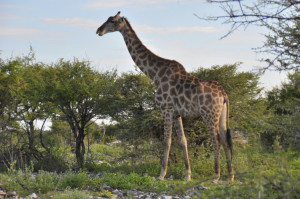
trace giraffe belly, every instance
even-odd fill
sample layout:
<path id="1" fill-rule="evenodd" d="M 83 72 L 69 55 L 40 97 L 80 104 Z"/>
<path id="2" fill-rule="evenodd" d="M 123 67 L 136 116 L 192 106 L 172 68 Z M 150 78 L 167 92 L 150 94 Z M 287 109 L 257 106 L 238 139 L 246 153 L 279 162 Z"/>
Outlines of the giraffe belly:
<path id="1" fill-rule="evenodd" d="M 201 107 L 198 102 L 194 102 L 190 99 L 187 99 L 185 96 L 185 100 L 182 100 L 179 96 L 179 100 L 178 98 L 174 100 L 174 108 L 175 114 L 180 116 L 182 117 L 186 117 L 193 118 L 201 116 Z"/>
<path id="2" fill-rule="evenodd" d="M 219 96 L 215 97 L 211 93 L 207 93 L 203 94 L 195 93 L 196 94 L 192 94 L 188 97 L 184 96 L 184 100 L 180 94 L 178 97 L 174 98 L 173 105 L 174 103 L 174 110 L 176 114 L 176 115 L 180 115 L 182 117 L 195 118 L 201 117 L 208 114 L 221 112 L 220 111 L 223 104 L 224 98 Z"/>
<path id="3" fill-rule="evenodd" d="M 182 117 L 195 118 L 201 116 L 201 112 L 199 111 L 199 107 L 185 108 L 187 107 L 175 107 L 175 115 L 181 116 Z M 190 105 L 185 105 L 188 106 Z"/>

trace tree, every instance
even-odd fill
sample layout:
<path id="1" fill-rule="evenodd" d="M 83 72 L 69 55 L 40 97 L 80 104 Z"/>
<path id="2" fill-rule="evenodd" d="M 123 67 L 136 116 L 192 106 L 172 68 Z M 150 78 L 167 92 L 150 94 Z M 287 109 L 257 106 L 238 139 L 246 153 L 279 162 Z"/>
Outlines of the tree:
<path id="1" fill-rule="evenodd" d="M 237 69 L 241 63 L 237 63 L 235 64 L 219 66 L 217 65 L 210 68 L 211 69 L 200 68 L 192 73 L 201 79 L 208 80 L 215 80 L 219 82 L 223 87 L 228 95 L 230 103 L 230 128 L 237 129 L 242 129 L 245 131 L 256 131 L 257 124 L 261 120 L 262 112 L 266 108 L 263 108 L 264 101 L 261 96 L 262 88 L 259 87 L 259 75 L 251 72 L 238 72 Z"/>
<path id="2" fill-rule="evenodd" d="M 267 92 L 268 109 L 274 113 L 268 119 L 266 129 L 262 135 L 262 140 L 267 146 L 271 146 L 277 138 L 283 147 L 287 148 L 288 147 L 295 148 L 299 151 L 300 141 L 299 133 L 300 129 L 300 73 L 296 71 L 296 72 L 288 74 L 288 82 L 283 83 L 281 87 L 277 88 L 273 88 L 271 91 Z"/>
<path id="3" fill-rule="evenodd" d="M 39 120 L 46 120 L 49 116 L 49 112 L 45 111 L 50 108 L 47 103 L 41 103 L 39 90 L 41 79 L 40 74 L 44 67 L 42 63 L 36 62 L 32 49 L 27 56 L 12 58 L 2 62 L 1 71 L 1 81 L 4 87 L 0 88 L 3 93 L 3 99 L 1 99 L 1 111 L 4 122 L 2 128 L 3 132 L 12 132 L 17 133 L 18 142 L 19 144 L 18 149 L 25 155 L 28 163 L 33 158 L 40 160 L 43 156 L 42 152 L 38 149 L 40 145 L 48 151 L 48 148 L 43 144 L 42 139 L 43 126 L 40 130 L 40 143 L 35 143 L 37 130 L 35 123 Z M 28 140 L 20 142 L 21 138 L 25 137 Z M 14 127 L 11 125 L 14 124 Z"/>
<path id="4" fill-rule="evenodd" d="M 247 28 L 251 24 L 267 27 L 271 32 L 266 36 L 266 41 L 262 47 L 256 49 L 257 52 L 269 53 L 269 58 L 263 59 L 268 65 L 263 69 L 290 70 L 297 70 L 300 66 L 300 28 L 299 30 L 300 22 L 300 0 L 256 0 L 252 1 L 238 0 L 206 0 L 209 2 L 219 4 L 225 13 L 225 15 L 208 17 L 204 18 L 199 17 L 199 18 L 212 21 L 221 20 L 226 24 L 231 24 L 231 27 L 226 35 L 221 38 L 223 38 L 229 35 L 233 32 L 241 27 Z"/>
<path id="5" fill-rule="evenodd" d="M 10 61 L 6 60 L 0 59 L 0 142 L 1 146 L 0 149 L 0 157 L 1 161 L 0 164 L 4 163 L 8 168 L 14 164 L 17 158 L 18 154 L 19 153 L 15 153 L 17 148 L 19 148 L 19 139 L 14 139 L 17 137 L 19 138 L 20 132 L 20 125 L 16 122 L 15 118 L 16 102 L 13 91 L 18 88 L 18 84 L 20 77 L 18 72 L 19 66 L 15 61 L 11 60 Z"/>
<path id="6" fill-rule="evenodd" d="M 29 153 L 38 160 L 42 158 L 43 154 L 37 149 L 35 141 L 36 133 L 40 132 L 40 140 L 39 144 L 49 153 L 50 152 L 43 142 L 42 136 L 44 125 L 46 121 L 54 111 L 53 107 L 50 103 L 42 101 L 42 97 L 40 92 L 42 85 L 43 80 L 41 75 L 45 67 L 42 63 L 36 63 L 33 57 L 22 63 L 22 67 L 19 72 L 22 77 L 21 82 L 20 88 L 15 92 L 16 98 L 18 102 L 18 107 L 16 111 L 17 116 L 17 120 L 22 124 L 24 131 L 27 136 Z M 40 129 L 37 128 L 35 124 L 39 119 L 43 123 Z"/>
<path id="7" fill-rule="evenodd" d="M 208 80 L 216 80 L 222 85 L 229 96 L 230 104 L 230 127 L 233 131 L 242 133 L 246 136 L 252 133 L 258 136 L 263 130 L 264 122 L 266 118 L 266 112 L 265 99 L 261 97 L 262 90 L 259 86 L 259 75 L 251 72 L 238 72 L 239 63 L 229 65 L 213 66 L 209 69 L 201 68 L 191 73 L 201 79 Z M 118 127 L 122 129 L 122 136 L 134 141 L 136 145 L 143 142 L 141 141 L 156 138 L 160 139 L 163 134 L 163 119 L 158 107 L 156 105 L 154 99 L 155 87 L 145 75 L 128 73 L 123 75 L 115 82 L 119 92 L 118 94 L 119 98 L 113 103 L 118 107 L 114 109 L 117 113 L 111 117 L 118 122 Z M 204 143 L 209 143 L 209 134 L 205 124 L 202 122 L 201 118 L 183 118 L 184 129 L 191 148 L 197 149 Z"/>
<path id="8" fill-rule="evenodd" d="M 106 115 L 106 107 L 109 103 L 108 96 L 110 92 L 110 88 L 114 81 L 115 72 L 109 73 L 110 72 L 103 73 L 99 73 L 91 69 L 89 61 L 79 61 L 75 59 L 72 61 L 65 61 L 62 59 L 55 64 L 47 69 L 43 75 L 45 86 L 43 89 L 44 100 L 53 103 L 61 112 L 65 121 L 67 121 L 71 128 L 76 142 L 75 150 L 77 162 L 79 167 L 82 168 L 84 163 L 84 158 L 85 150 L 84 139 L 86 135 L 85 128 L 90 124 L 92 119 Z"/>
<path id="9" fill-rule="evenodd" d="M 112 119 L 118 122 L 120 127 L 126 132 L 123 136 L 127 135 L 125 136 L 128 138 L 136 137 L 143 138 L 155 137 L 159 138 L 163 135 L 162 126 L 162 116 L 159 109 L 156 105 L 154 98 L 155 90 L 155 86 L 148 77 L 140 73 L 136 74 L 132 73 L 124 73 L 116 82 L 115 86 L 118 94 L 114 102 L 115 106 L 114 111 L 111 115 Z"/>

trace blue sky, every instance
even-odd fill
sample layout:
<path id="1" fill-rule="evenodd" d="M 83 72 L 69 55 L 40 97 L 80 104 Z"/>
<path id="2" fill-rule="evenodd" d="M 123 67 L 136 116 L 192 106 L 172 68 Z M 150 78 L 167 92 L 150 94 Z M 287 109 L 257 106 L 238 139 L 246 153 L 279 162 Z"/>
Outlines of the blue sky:
<path id="1" fill-rule="evenodd" d="M 257 60 L 263 56 L 257 54 L 251 49 L 263 45 L 265 29 L 251 26 L 245 30 L 240 30 L 224 39 L 219 39 L 229 31 L 230 26 L 219 22 L 206 22 L 195 17 L 194 13 L 201 17 L 223 14 L 217 4 L 210 4 L 203 0 L 78 0 L 0 0 L 0 43 L 1 57 L 6 58 L 28 54 L 31 45 L 35 51 L 37 60 L 49 63 L 55 62 L 60 58 L 70 59 L 74 57 L 91 61 L 93 67 L 101 71 L 117 68 L 119 72 L 134 71 L 134 63 L 130 57 L 120 33 L 111 33 L 102 37 L 96 36 L 96 29 L 110 16 L 115 15 L 118 11 L 129 20 L 142 42 L 151 50 L 158 55 L 170 59 L 174 59 L 183 64 L 188 71 L 192 71 L 200 67 L 208 68 L 215 65 L 231 64 L 237 62 L 243 62 L 239 71 L 251 71 L 264 64 Z M 261 85 L 269 89 L 285 80 L 287 76 L 283 73 L 267 71 L 261 78 Z"/>

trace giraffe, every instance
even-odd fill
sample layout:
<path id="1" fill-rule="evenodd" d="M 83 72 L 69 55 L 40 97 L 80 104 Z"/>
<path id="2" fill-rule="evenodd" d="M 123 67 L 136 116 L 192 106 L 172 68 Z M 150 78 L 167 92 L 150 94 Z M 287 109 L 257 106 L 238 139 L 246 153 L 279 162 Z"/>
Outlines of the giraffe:
<path id="1" fill-rule="evenodd" d="M 226 93 L 220 84 L 216 81 L 208 81 L 202 80 L 188 73 L 181 64 L 174 60 L 165 59 L 154 54 L 142 44 L 129 22 L 125 17 L 121 17 L 119 12 L 114 16 L 109 17 L 106 22 L 97 29 L 96 34 L 102 36 L 107 33 L 119 31 L 123 37 L 129 52 L 133 60 L 143 73 L 147 75 L 156 85 L 155 101 L 160 108 L 162 112 L 164 120 L 164 151 L 162 159 L 162 168 L 158 180 L 163 180 L 167 172 L 168 161 L 171 143 L 172 127 L 174 122 L 175 131 L 178 135 L 179 141 L 183 151 L 186 173 L 186 180 L 191 180 L 191 171 L 188 154 L 187 141 L 184 132 L 182 121 L 182 117 L 201 117 L 204 121 L 209 129 L 214 149 L 215 161 L 215 176 L 211 182 L 218 183 L 220 176 L 220 166 L 219 162 L 220 154 L 220 145 L 224 147 L 230 183 L 234 180 L 233 170 L 231 166 L 232 152 L 232 145 L 230 132 L 228 124 L 229 114 L 229 100 Z"/>

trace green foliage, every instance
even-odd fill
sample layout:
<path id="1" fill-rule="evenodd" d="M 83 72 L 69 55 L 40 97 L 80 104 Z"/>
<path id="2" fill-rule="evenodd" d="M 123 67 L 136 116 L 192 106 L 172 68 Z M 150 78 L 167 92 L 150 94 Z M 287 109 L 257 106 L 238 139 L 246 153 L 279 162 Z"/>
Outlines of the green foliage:
<path id="1" fill-rule="evenodd" d="M 44 64 L 40 63 L 35 60 L 34 53 L 31 48 L 30 52 L 27 56 L 14 58 L 6 60 L 1 60 L 1 81 L 5 87 L 6 84 L 6 90 L 1 88 L 3 96 L 8 99 L 1 101 L 1 117 L 0 122 L 3 132 L 2 136 L 4 137 L 3 142 L 4 149 L 8 147 L 13 150 L 23 149 L 21 151 L 9 158 L 12 161 L 18 159 L 17 164 L 18 167 L 24 167 L 24 165 L 29 163 L 32 159 L 39 160 L 44 156 L 43 151 L 38 149 L 41 146 L 45 147 L 42 142 L 42 137 L 40 134 L 40 142 L 36 142 L 37 138 L 37 130 L 35 123 L 39 120 L 43 120 L 49 117 L 49 114 L 53 111 L 52 106 L 47 103 L 42 103 L 39 91 L 41 84 L 41 71 L 43 70 Z M 22 153 L 26 154 L 26 158 L 22 157 Z M 10 142 L 7 142 L 7 138 L 10 138 Z M 8 153 L 7 150 L 2 153 Z M 25 163 L 24 159 L 28 160 Z M 5 164 L 9 164 L 9 160 L 8 162 Z"/>
<path id="2" fill-rule="evenodd" d="M 70 61 L 61 60 L 51 66 L 36 62 L 32 55 L 26 57 L 0 61 L 0 111 L 1 115 L 0 122 L 0 157 L 4 157 L 0 164 L 0 168 L 6 167 L 7 173 L 0 173 L 0 182 L 7 191 L 16 191 L 23 196 L 36 192 L 43 198 L 50 194 L 57 198 L 85 198 L 91 195 L 113 197 L 110 192 L 102 189 L 103 184 L 120 189 L 138 189 L 156 192 L 173 190 L 181 193 L 200 183 L 211 188 L 200 193 L 203 198 L 214 198 L 226 196 L 230 198 L 254 198 L 293 197 L 299 193 L 300 160 L 298 151 L 299 143 L 299 72 L 290 74 L 288 82 L 268 92 L 265 98 L 261 94 L 262 89 L 258 85 L 259 75 L 249 72 L 238 72 L 239 64 L 214 66 L 210 69 L 201 68 L 192 73 L 202 79 L 219 81 L 229 95 L 230 103 L 230 127 L 233 131 L 234 153 L 233 166 L 235 171 L 236 181 L 232 186 L 225 183 L 227 173 L 225 156 L 221 152 L 221 186 L 211 185 L 210 181 L 214 172 L 214 156 L 208 132 L 203 122 L 198 119 L 183 119 L 188 142 L 193 181 L 189 183 L 183 182 L 185 171 L 181 147 L 177 144 L 177 136 L 173 136 L 167 177 L 174 179 L 160 182 L 153 179 L 160 174 L 161 166 L 163 123 L 162 116 L 154 101 L 155 85 L 143 74 L 127 73 L 117 77 L 115 71 L 102 73 L 93 70 L 88 62 L 76 60 Z M 91 119 L 100 118 L 108 116 L 115 122 L 106 126 L 106 134 L 99 144 L 103 129 Z M 76 164 L 78 142 L 81 148 L 82 165 L 87 170 L 76 172 L 70 171 Z M 49 130 L 37 129 L 34 122 L 51 117 L 52 125 Z M 117 144 L 109 143 L 117 139 L 122 141 Z M 55 172 L 66 172 L 59 175 Z M 23 125 L 18 124 L 21 120 Z"/>
<path id="3" fill-rule="evenodd" d="M 66 190 L 62 192 L 60 191 L 50 192 L 46 195 L 50 195 L 54 197 L 52 198 L 59 199 L 71 199 L 69 198 L 76 199 L 89 198 L 91 195 L 91 193 L 87 191 L 83 190 L 73 189 L 66 189 Z M 49 198 L 49 196 L 45 196 L 45 198 Z"/>
<path id="4" fill-rule="evenodd" d="M 80 189 L 88 187 L 89 183 L 89 178 L 87 173 L 83 171 L 77 173 L 70 171 L 68 171 L 60 181 L 59 187 L 63 189 L 69 187 L 73 189 L 74 188 L 78 188 Z"/>
<path id="5" fill-rule="evenodd" d="M 265 35 L 266 39 L 263 46 L 259 50 L 263 52 L 267 52 L 272 55 L 273 55 L 272 59 L 268 59 L 264 60 L 268 63 L 270 68 L 272 66 L 278 70 L 290 70 L 290 71 L 299 69 L 300 63 L 300 58 L 299 56 L 300 52 L 299 48 L 300 40 L 300 35 L 299 31 L 300 27 L 299 16 L 299 10 L 295 10 L 297 11 L 291 16 L 295 19 L 288 22 L 279 20 L 276 24 L 264 24 L 270 31 L 269 35 Z M 284 0 L 282 2 L 283 5 L 287 5 L 290 1 Z"/>
<path id="6" fill-rule="evenodd" d="M 118 78 L 115 85 L 118 89 L 117 97 L 115 103 L 114 101 L 115 107 L 114 112 L 111 113 L 111 117 L 118 122 L 119 122 L 118 127 L 121 129 L 125 129 L 122 135 L 125 139 L 129 139 L 135 137 L 144 138 L 151 137 L 160 137 L 162 133 L 162 117 L 160 111 L 156 105 L 154 98 L 155 90 L 155 86 L 148 77 L 142 74 L 127 73 Z"/>
<path id="7" fill-rule="evenodd" d="M 50 172 L 46 172 L 41 170 L 38 174 L 35 179 L 36 188 L 35 189 L 39 191 L 37 192 L 44 194 L 50 191 L 55 189 L 56 188 L 59 181 L 59 176 L 55 173 Z"/>
<path id="8" fill-rule="evenodd" d="M 251 134 L 256 134 L 256 136 L 263 131 L 265 123 L 264 121 L 269 113 L 266 110 L 265 99 L 261 97 L 262 88 L 259 87 L 259 75 L 252 72 L 239 72 L 238 69 L 241 63 L 234 64 L 220 66 L 216 65 L 208 69 L 200 68 L 192 73 L 195 76 L 204 80 L 213 80 L 217 81 L 221 84 L 228 95 L 230 104 L 229 121 L 230 129 L 234 132 L 238 132 L 247 137 Z M 183 122 L 190 145 L 194 148 L 203 144 L 207 148 L 212 150 L 209 133 L 204 122 L 193 119 L 184 119 Z"/>
<path id="9" fill-rule="evenodd" d="M 44 170 L 45 171 L 62 172 L 67 170 L 75 164 L 72 165 L 72 163 L 68 162 L 68 157 L 70 160 L 70 156 L 72 157 L 71 153 L 70 155 L 70 150 L 66 149 L 58 148 L 52 148 L 51 154 L 45 157 L 43 157 L 43 161 L 33 161 L 34 165 L 34 171 Z"/>
<path id="10" fill-rule="evenodd" d="M 166 187 L 166 182 L 159 181 L 153 180 L 150 176 L 146 176 L 144 177 L 139 175 L 135 173 L 131 173 L 128 175 L 121 174 L 117 173 L 108 173 L 103 176 L 102 175 L 101 181 L 106 183 L 106 184 L 111 186 L 111 187 L 123 189 L 134 189 L 138 187 L 143 190 L 152 188 L 153 186 L 157 186 L 157 188 L 161 188 Z"/>
<path id="11" fill-rule="evenodd" d="M 264 143 L 266 143 L 269 148 L 271 147 L 277 137 L 280 145 L 286 148 L 291 147 L 295 149 L 295 150 L 299 150 L 300 142 L 299 132 L 300 124 L 300 90 L 299 88 L 300 76 L 299 72 L 289 73 L 288 77 L 289 81 L 282 84 L 281 88 L 275 88 L 267 93 L 268 103 L 268 109 L 272 111 L 273 113 L 267 120 L 268 125 L 265 126 L 265 130 L 261 137 Z"/>
<path id="12" fill-rule="evenodd" d="M 230 105 L 230 122 L 231 128 L 242 129 L 245 131 L 256 131 L 259 126 L 257 124 L 263 115 L 265 109 L 263 104 L 265 103 L 261 97 L 261 93 L 262 89 L 258 86 L 259 84 L 259 75 L 251 72 L 237 72 L 238 68 L 241 63 L 235 63 L 237 64 L 218 66 L 212 66 L 210 69 L 200 68 L 192 74 L 202 79 L 207 80 L 215 80 L 219 82 L 223 87 L 229 97 Z"/>
<path id="13" fill-rule="evenodd" d="M 63 114 L 64 119 L 68 122 L 73 133 L 76 143 L 75 149 L 78 166 L 83 167 L 84 162 L 85 146 L 83 141 L 85 137 L 85 128 L 90 123 L 93 118 L 104 116 L 106 113 L 107 109 L 103 108 L 108 105 L 109 100 L 105 97 L 110 94 L 110 88 L 114 80 L 115 74 L 114 70 L 112 73 L 107 72 L 102 74 L 95 71 L 90 67 L 90 63 L 86 61 L 80 61 L 76 59 L 73 62 L 61 60 L 53 66 L 45 69 L 43 74 L 43 78 L 45 85 L 41 94 L 44 98 L 44 101 L 48 101 L 54 104 Z"/>
<path id="14" fill-rule="evenodd" d="M 63 174 L 41 171 L 33 177 L 32 169 L 26 169 L 26 172 L 17 171 L 5 174 L 0 174 L 0 182 L 7 191 L 11 191 L 16 190 L 18 194 L 27 195 L 33 192 L 38 192 L 41 198 L 52 195 L 56 198 L 75 197 L 84 197 L 90 195 L 99 196 L 114 197 L 109 191 L 102 190 L 102 185 L 108 185 L 114 189 L 121 189 L 125 190 L 138 188 L 140 190 L 152 192 L 159 192 L 166 191 L 170 194 L 181 194 L 192 188 L 202 185 L 211 188 L 208 190 L 202 190 L 200 193 L 202 198 L 221 198 L 225 196 L 229 198 L 296 198 L 299 193 L 300 172 L 300 158 L 299 153 L 291 150 L 287 151 L 280 149 L 275 153 L 270 153 L 266 151 L 260 145 L 257 139 L 253 138 L 249 143 L 235 148 L 235 157 L 233 160 L 233 165 L 235 169 L 235 182 L 228 185 L 226 176 L 227 174 L 225 166 L 221 168 L 222 179 L 219 185 L 210 184 L 213 174 L 213 152 L 207 151 L 196 158 L 192 156 L 191 161 L 193 175 L 192 177 L 193 181 L 188 183 L 183 181 L 184 175 L 184 166 L 182 162 L 177 163 L 171 162 L 169 165 L 168 176 L 173 176 L 173 180 L 158 181 L 151 176 L 157 177 L 160 170 L 160 165 L 159 161 L 152 159 L 147 162 L 143 162 L 136 158 L 134 166 L 123 161 L 122 165 L 114 164 L 110 164 L 109 169 L 103 171 L 101 177 L 95 175 L 89 176 L 88 172 L 82 171 L 77 172 L 69 171 Z M 114 155 L 119 156 L 126 154 L 126 151 L 121 151 L 120 145 L 93 147 L 95 151 L 106 153 L 114 152 Z M 221 165 L 225 165 L 225 157 L 221 155 Z"/>

